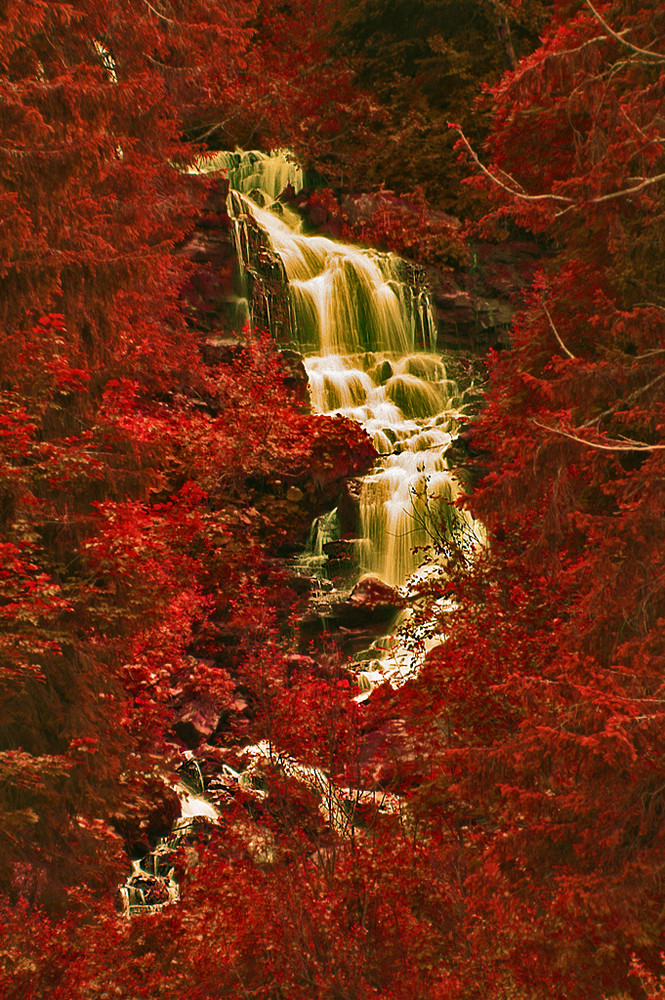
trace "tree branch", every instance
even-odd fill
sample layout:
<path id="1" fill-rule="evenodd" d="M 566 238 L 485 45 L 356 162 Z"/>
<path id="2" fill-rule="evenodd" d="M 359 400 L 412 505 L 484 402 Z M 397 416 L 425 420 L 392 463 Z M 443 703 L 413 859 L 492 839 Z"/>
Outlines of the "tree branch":
<path id="1" fill-rule="evenodd" d="M 473 160 L 480 169 L 492 182 L 512 196 L 518 199 L 531 202 L 546 201 L 563 203 L 569 206 L 558 215 L 562 214 L 576 205 L 594 205 L 637 193 L 648 187 L 661 182 L 665 180 L 665 173 L 659 174 L 653 177 L 645 178 L 631 188 L 625 188 L 592 198 L 576 200 L 570 197 L 550 193 L 535 195 L 529 195 L 510 187 L 502 181 L 484 165 L 470 144 L 459 125 L 449 122 L 449 127 L 458 132 L 465 146 Z"/>
<path id="2" fill-rule="evenodd" d="M 621 104 L 619 111 L 625 120 L 640 136 L 648 145 L 655 144 L 660 145 L 665 143 L 665 138 L 660 136 L 654 137 L 649 137 L 637 123 L 631 119 Z"/>
<path id="3" fill-rule="evenodd" d="M 627 405 L 634 401 L 639 396 L 658 383 L 665 379 L 665 373 L 662 373 L 647 384 L 635 390 L 628 396 L 620 400 L 613 406 L 604 411 L 597 416 L 581 425 L 581 429 L 589 427 L 615 412 L 623 405 Z"/>
<path id="4" fill-rule="evenodd" d="M 541 201 L 551 201 L 562 202 L 570 205 L 574 204 L 574 200 L 568 197 L 550 194 L 529 195 L 511 188 L 499 179 L 498 177 L 485 167 L 471 146 L 469 141 L 464 134 L 460 126 L 454 123 L 449 123 L 449 127 L 458 132 L 463 143 L 474 161 L 484 174 L 489 178 L 498 186 L 511 195 L 522 200 L 534 202 Z"/>
<path id="5" fill-rule="evenodd" d="M 157 10 L 150 4 L 149 0 L 143 0 L 143 2 L 157 17 L 161 19 L 167 23 L 178 26 L 178 22 L 169 18 L 161 13 Z"/>
<path id="6" fill-rule="evenodd" d="M 629 48 L 636 53 L 665 62 L 665 54 L 657 53 L 647 50 L 635 45 L 624 38 L 626 31 L 619 33 L 615 31 L 611 27 L 604 19 L 600 13 L 595 9 L 590 0 L 585 0 L 586 5 L 591 11 L 596 19 L 608 33 L 612 37 L 621 44 Z"/>
<path id="7" fill-rule="evenodd" d="M 660 183 L 665 180 L 665 173 L 652 177 L 643 179 L 640 183 L 630 188 L 626 188 L 591 199 L 586 203 L 596 204 L 636 193 L 654 184 Z"/>
<path id="8" fill-rule="evenodd" d="M 652 452 L 658 450 L 665 450 L 665 444 L 660 445 L 658 444 L 651 445 L 641 442 L 637 442 L 629 440 L 612 442 L 611 444 L 603 444 L 599 442 L 593 442 L 566 431 L 560 428 L 555 428 L 541 423 L 534 419 L 530 422 L 536 426 L 555 435 L 564 437 L 590 448 L 614 452 L 626 451 L 637 452 Z"/>
<path id="9" fill-rule="evenodd" d="M 571 359 L 575 359 L 576 357 L 566 346 L 560 336 L 549 311 L 544 301 L 541 298 L 541 306 L 549 322 L 551 328 L 560 346 L 566 355 Z"/>

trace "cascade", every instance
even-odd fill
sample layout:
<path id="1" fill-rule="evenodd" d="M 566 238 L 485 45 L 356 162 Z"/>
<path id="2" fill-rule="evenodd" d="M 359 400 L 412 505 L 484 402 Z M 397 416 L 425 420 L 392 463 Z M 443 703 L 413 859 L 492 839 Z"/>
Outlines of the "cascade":
<path id="1" fill-rule="evenodd" d="M 288 185 L 296 192 L 303 187 L 303 172 L 285 154 L 239 153 L 206 154 L 192 169 L 197 172 L 225 171 L 230 183 L 228 210 L 233 223 L 244 294 L 237 302 L 239 319 L 268 327 L 278 341 L 295 348 L 303 355 L 314 413 L 346 416 L 359 422 L 370 436 L 379 455 L 371 472 L 362 479 L 359 502 L 360 539 L 354 541 L 359 573 L 375 573 L 392 586 L 401 587 L 420 567 L 423 548 L 453 532 L 467 531 L 477 544 L 480 540 L 470 516 L 452 505 L 461 488 L 447 465 L 446 452 L 458 430 L 463 398 L 456 383 L 447 377 L 444 362 L 435 352 L 436 331 L 427 290 L 414 276 L 412 267 L 392 254 L 345 244 L 320 235 L 305 235 L 299 215 L 276 199 Z M 203 826 L 218 823 L 220 812 L 205 795 L 203 777 L 195 760 L 186 757 L 178 789 L 182 811 L 169 836 L 132 867 L 132 872 L 118 890 L 124 916 L 155 913 L 180 899 L 180 891 L 172 866 L 175 847 Z M 352 829 L 347 804 L 368 802 L 385 812 L 399 808 L 396 798 L 386 793 L 337 787 L 323 770 L 306 766 L 276 751 L 272 744 L 258 744 L 243 751 L 256 762 L 240 773 L 225 765 L 221 778 L 252 791 L 253 769 L 267 756 L 287 774 L 305 781 L 321 799 L 320 807 L 330 825 L 342 832 Z M 378 639 L 374 658 L 359 674 L 359 685 L 367 690 L 384 679 L 400 684 L 414 669 L 413 648 L 402 648 L 398 637 Z M 309 540 L 308 573 L 325 574 L 326 544 L 339 540 L 342 523 L 337 508 L 314 519 Z M 257 836 L 249 844 L 258 862 L 272 859 L 270 838 Z"/>
<path id="2" fill-rule="evenodd" d="M 447 466 L 445 453 L 458 429 L 462 397 L 455 382 L 447 378 L 444 363 L 435 352 L 435 325 L 426 288 L 410 279 L 409 265 L 394 255 L 348 245 L 321 235 L 305 235 L 299 215 L 275 199 L 280 184 L 298 188 L 303 176 L 284 155 L 222 154 L 215 168 L 226 167 L 232 185 L 227 205 L 235 227 L 237 247 L 253 323 L 265 322 L 279 340 L 303 353 L 313 411 L 323 414 L 342 414 L 360 422 L 372 438 L 380 458 L 361 484 L 360 509 L 362 541 L 359 547 L 359 571 L 376 573 L 392 585 L 401 586 L 418 567 L 423 556 L 417 551 L 444 533 L 452 518 L 470 527 L 471 520 L 451 506 L 461 489 Z M 312 552 L 321 564 L 324 544 L 314 529 Z M 334 518 L 320 521 L 329 542 Z"/>
<path id="3" fill-rule="evenodd" d="M 463 399 L 456 383 L 447 377 L 443 360 L 435 353 L 436 333 L 428 293 L 406 262 L 391 254 L 344 244 L 324 236 L 303 234 L 300 216 L 276 199 L 288 185 L 296 192 L 304 185 L 302 171 L 285 154 L 215 153 L 201 158 L 192 169 L 197 172 L 226 171 L 230 182 L 228 208 L 233 224 L 245 295 L 237 301 L 239 319 L 267 325 L 276 338 L 301 352 L 308 376 L 312 409 L 320 414 L 340 414 L 360 422 L 372 439 L 379 456 L 371 472 L 362 479 L 359 503 L 361 537 L 355 546 L 359 573 L 373 572 L 395 587 L 403 585 L 420 566 L 422 548 L 452 531 L 477 530 L 470 517 L 452 505 L 461 488 L 448 467 L 445 453 L 457 432 Z M 140 861 L 133 861 L 131 873 L 118 890 L 124 916 L 155 913 L 180 899 L 180 891 L 173 868 L 174 851 L 182 841 L 220 820 L 220 810 L 206 797 L 204 779 L 196 761 L 186 754 L 177 788 L 182 811 L 170 834 Z M 225 764 L 219 779 L 251 791 L 254 771 L 266 757 L 286 774 L 306 782 L 320 800 L 320 809 L 331 826 L 344 834 L 353 828 L 347 805 L 367 803 L 384 812 L 396 811 L 400 804 L 389 793 L 337 786 L 323 770 L 306 766 L 275 750 L 273 744 L 261 743 L 243 750 L 252 763 L 242 774 Z M 403 681 L 414 668 L 413 650 L 384 637 L 377 644 L 382 650 L 359 675 L 359 684 L 367 690 L 384 679 Z M 340 539 L 341 521 L 337 508 L 315 519 L 310 534 L 308 572 L 325 573 L 326 545 Z M 272 846 L 267 835 L 255 835 L 248 845 L 258 863 L 272 860 Z"/>
<path id="4" fill-rule="evenodd" d="M 192 171 L 198 173 L 212 173 L 224 170 L 228 178 L 231 189 L 247 194 L 253 191 L 261 192 L 273 201 L 289 185 L 297 192 L 302 189 L 304 181 L 303 170 L 284 153 L 269 154 L 259 151 L 239 151 L 234 152 L 224 151 L 205 154 L 197 159 Z"/>

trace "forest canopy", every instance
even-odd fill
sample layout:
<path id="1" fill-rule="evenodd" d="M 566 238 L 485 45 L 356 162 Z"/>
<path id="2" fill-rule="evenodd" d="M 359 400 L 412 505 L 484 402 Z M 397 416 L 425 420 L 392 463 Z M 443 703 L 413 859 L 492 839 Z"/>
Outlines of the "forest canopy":
<path id="1" fill-rule="evenodd" d="M 100 1000 L 107 997 L 448 1000 L 660 1000 L 663 996 L 663 928 L 665 442 L 665 13 L 660 0 L 359 0 L 8 0 L 0 5 L 0 685 L 4 702 L 0 730 L 0 993 L 12 1000 Z M 485 525 L 489 544 L 472 558 L 449 537 L 435 540 L 449 562 L 414 591 L 415 623 L 433 636 L 421 668 L 398 688 L 382 683 L 363 701 L 338 648 L 307 655 L 297 646 L 296 593 L 282 557 L 308 529 L 286 497 L 309 497 L 314 510 L 372 465 L 375 449 L 354 421 L 312 415 L 295 385 L 288 358 L 263 330 L 239 332 L 230 354 L 210 356 L 210 334 L 191 307 L 193 292 L 213 280 L 195 253 L 200 231 L 230 231 L 224 178 L 191 171 L 202 153 L 235 148 L 289 148 L 339 208 L 345 195 L 387 192 L 428 219 L 455 212 L 455 241 L 533 241 L 541 253 L 537 274 L 511 325 L 508 347 L 489 353 L 483 400 L 472 428 L 475 488 L 457 503 Z M 214 706 L 216 722 L 201 743 L 221 782 L 228 748 L 269 747 L 249 786 L 235 789 L 219 825 L 177 848 L 180 903 L 129 921 L 115 913 L 112 893 L 134 861 L 168 833 L 180 807 L 173 789 L 194 718 Z M 325 776 L 326 810 L 301 769 Z M 474 258 L 458 246 L 444 270 Z"/>

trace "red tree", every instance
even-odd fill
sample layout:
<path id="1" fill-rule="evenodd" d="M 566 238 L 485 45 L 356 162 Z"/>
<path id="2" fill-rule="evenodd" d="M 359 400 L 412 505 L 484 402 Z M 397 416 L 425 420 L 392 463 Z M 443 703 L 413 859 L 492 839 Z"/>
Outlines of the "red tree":
<path id="1" fill-rule="evenodd" d="M 301 415 L 285 387 L 278 359 L 266 342 L 250 343 L 238 370 L 208 371 L 199 358 L 196 330 L 185 324 L 177 303 L 187 266 L 172 250 L 189 229 L 206 193 L 206 183 L 189 178 L 179 169 L 199 151 L 180 140 L 194 107 L 238 108 L 240 78 L 246 71 L 254 3 L 83 1 L 77 4 L 15 2 L 4 8 L 0 22 L 2 115 L 2 270 L 5 288 L 0 339 L 1 591 L 3 721 L 0 749 L 5 820 L 0 866 L 9 897 L 66 905 L 61 887 L 116 879 L 125 867 L 115 829 L 131 839 L 167 797 L 163 775 L 170 765 L 163 743 L 179 707 L 194 693 L 215 699 L 221 712 L 234 702 L 235 683 L 224 666 L 205 655 L 216 631 L 254 628 L 254 647 L 275 633 L 276 612 L 289 598 L 265 554 L 265 524 L 251 505 L 249 482 L 289 477 L 316 490 L 367 464 L 373 451 L 353 425 Z"/>
<path id="2" fill-rule="evenodd" d="M 459 933 L 467 947 L 459 956 L 464 996 L 499 996 L 644 996 L 630 961 L 634 955 L 653 973 L 660 973 L 663 942 L 661 890 L 663 737 L 663 452 L 665 307 L 662 299 L 665 166 L 661 110 L 665 86 L 665 18 L 661 4 L 620 2 L 596 7 L 587 0 L 581 4 L 560 3 L 542 47 L 508 74 L 494 92 L 494 124 L 486 153 L 459 142 L 496 206 L 485 225 L 498 233 L 517 225 L 542 235 L 553 252 L 512 332 L 512 349 L 492 358 L 490 390 L 473 444 L 490 452 L 489 467 L 469 503 L 490 530 L 489 549 L 447 585 L 453 608 L 442 617 L 441 630 L 450 637 L 430 653 L 419 681 L 403 693 L 403 713 L 421 720 L 410 727 L 417 751 L 414 771 L 403 778 L 432 817 L 440 813 L 459 842 Z"/>

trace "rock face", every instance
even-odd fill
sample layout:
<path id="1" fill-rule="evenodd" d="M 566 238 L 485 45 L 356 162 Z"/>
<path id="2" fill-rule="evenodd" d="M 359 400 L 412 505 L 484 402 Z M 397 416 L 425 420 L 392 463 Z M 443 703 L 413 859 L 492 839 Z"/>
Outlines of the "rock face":
<path id="1" fill-rule="evenodd" d="M 216 185 L 210 190 L 202 213 L 193 232 L 179 248 L 177 252 L 197 265 L 181 294 L 184 310 L 204 336 L 211 334 L 218 337 L 235 333 L 244 324 L 240 315 L 243 308 L 237 293 L 237 263 L 233 235 L 233 227 L 226 208 L 228 182 L 221 177 Z M 208 183 L 193 175 L 189 180 L 192 185 Z"/>
<path id="2" fill-rule="evenodd" d="M 318 637 L 333 638 L 345 652 L 353 653 L 367 647 L 380 635 L 384 634 L 405 603 L 398 591 L 373 574 L 365 574 L 356 584 L 347 598 L 343 600 L 328 599 L 312 605 L 301 621 L 301 637 L 304 648 Z"/>
<path id="3" fill-rule="evenodd" d="M 246 268 L 247 299 L 239 295 L 238 268 L 233 231 L 234 224 L 227 211 L 228 182 L 221 177 L 210 195 L 194 231 L 178 251 L 199 265 L 182 293 L 185 307 L 204 334 L 203 354 L 210 362 L 231 360 L 237 350 L 238 332 L 252 315 L 255 325 L 269 327 L 278 343 L 286 346 L 292 338 L 293 317 L 281 262 L 267 243 L 265 236 L 251 217 L 241 213 L 241 221 L 248 258 Z M 477 243 L 470 246 L 471 264 L 468 268 L 419 264 L 405 259 L 403 279 L 418 293 L 428 286 L 438 327 L 437 350 L 462 349 L 485 352 L 489 346 L 507 344 L 511 319 L 543 255 L 542 248 L 532 241 L 508 241 L 498 245 Z M 349 196 L 344 203 L 371 208 L 372 196 Z M 313 223 L 305 191 L 293 200 L 307 210 Z M 297 361 L 291 361 L 294 381 L 302 382 L 302 373 L 297 372 Z M 322 218 L 319 222 L 334 236 L 328 221 Z"/>
<path id="4" fill-rule="evenodd" d="M 309 410 L 308 377 L 306 370 L 303 363 L 303 356 L 297 351 L 289 349 L 283 349 L 279 352 L 282 360 L 282 364 L 285 375 L 285 382 L 287 386 L 295 392 L 302 406 Z"/>
<path id="5" fill-rule="evenodd" d="M 432 297 L 438 328 L 438 348 L 442 351 L 462 348 L 476 352 L 485 352 L 489 346 L 509 344 L 508 331 L 514 311 L 520 304 L 524 292 L 530 285 L 543 253 L 536 243 L 524 241 L 499 244 L 478 244 L 471 248 L 473 264 L 469 269 L 449 270 L 428 265 L 425 269 Z"/>

